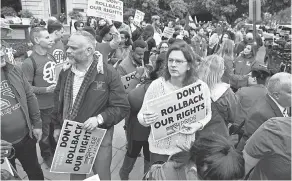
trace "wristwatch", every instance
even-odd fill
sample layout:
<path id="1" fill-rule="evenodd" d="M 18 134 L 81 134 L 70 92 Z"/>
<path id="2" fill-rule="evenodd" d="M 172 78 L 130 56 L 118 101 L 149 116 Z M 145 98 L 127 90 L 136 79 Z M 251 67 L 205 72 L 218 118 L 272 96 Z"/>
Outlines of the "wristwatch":
<path id="1" fill-rule="evenodd" d="M 97 117 L 97 121 L 99 125 L 102 125 L 104 122 L 103 117 L 99 114 Z"/>

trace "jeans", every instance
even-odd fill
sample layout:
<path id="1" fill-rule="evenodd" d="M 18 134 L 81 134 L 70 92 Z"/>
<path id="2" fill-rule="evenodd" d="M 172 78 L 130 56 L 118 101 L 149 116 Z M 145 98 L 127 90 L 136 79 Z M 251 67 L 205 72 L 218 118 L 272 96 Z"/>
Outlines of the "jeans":
<path id="1" fill-rule="evenodd" d="M 127 153 L 126 153 L 128 157 L 133 158 L 137 158 L 143 146 L 143 149 L 144 159 L 150 162 L 150 156 L 149 145 L 148 141 L 137 141 L 133 140 L 132 143 L 132 148 L 131 150 L 127 150 Z"/>
<path id="2" fill-rule="evenodd" d="M 53 110 L 53 108 L 49 108 L 47 109 L 42 109 L 40 110 L 42 123 L 42 138 L 40 142 L 39 143 L 41 151 L 41 155 L 44 159 L 49 157 L 52 156 L 53 156 L 51 141 L 52 139 L 54 139 L 49 137 L 53 137 L 53 131 L 51 128 L 52 123 L 51 118 L 51 114 Z"/>
<path id="3" fill-rule="evenodd" d="M 30 181 L 31 180 L 44 180 L 44 176 L 40 165 L 38 161 L 36 149 L 36 141 L 35 137 L 34 139 L 27 135 L 19 142 L 13 145 L 13 146 L 15 150 L 15 155 L 14 157 L 10 159 L 12 166 L 16 169 L 15 159 L 18 159 L 27 175 Z"/>
<path id="4" fill-rule="evenodd" d="M 114 130 L 114 126 L 108 130 L 107 131 L 105 135 L 101 144 L 94 163 L 93 166 L 92 170 L 94 174 L 98 174 L 101 181 L 102 180 L 111 180 L 111 173 L 110 169 L 112 158 L 112 142 Z M 83 180 L 87 177 L 86 176 L 85 174 L 70 174 L 70 180 Z"/>

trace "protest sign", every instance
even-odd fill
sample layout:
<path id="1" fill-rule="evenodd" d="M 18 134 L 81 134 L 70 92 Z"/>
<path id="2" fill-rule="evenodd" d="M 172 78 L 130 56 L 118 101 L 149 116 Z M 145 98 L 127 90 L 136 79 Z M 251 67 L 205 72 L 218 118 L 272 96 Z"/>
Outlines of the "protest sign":
<path id="1" fill-rule="evenodd" d="M 95 175 L 94 175 L 82 181 L 100 181 L 99 175 L 97 174 Z"/>
<path id="2" fill-rule="evenodd" d="M 147 102 L 148 110 L 158 114 L 158 120 L 151 125 L 151 129 L 154 140 L 157 141 L 178 133 L 180 130 L 184 129 L 184 124 L 189 123 L 193 123 L 197 121 L 202 120 L 206 115 L 206 100 L 211 98 L 206 96 L 206 92 L 209 90 L 204 90 L 201 83 L 195 83 L 175 91 L 169 94 L 154 99 Z"/>
<path id="3" fill-rule="evenodd" d="M 136 10 L 134 18 L 134 24 L 138 26 L 139 26 L 140 22 L 144 20 L 145 13 L 141 11 L 137 10 Z"/>
<path id="4" fill-rule="evenodd" d="M 136 79 L 135 78 L 136 71 L 133 72 L 121 77 L 121 80 L 123 84 L 124 88 L 125 89 L 127 93 L 133 89 L 137 86 L 137 82 L 132 80 Z"/>
<path id="5" fill-rule="evenodd" d="M 14 176 L 14 174 L 9 161 L 6 156 L 5 158 L 1 158 L 1 171 L 3 169 L 9 171 L 7 172 L 11 173 L 12 176 Z"/>
<path id="6" fill-rule="evenodd" d="M 86 174 L 90 173 L 93 165 L 101 143 L 106 132 L 106 130 L 97 128 L 93 131 L 87 131 L 84 129 L 82 129 L 82 124 L 74 121 L 65 120 L 62 127 L 53 160 L 51 167 L 50 172 L 63 173 Z"/>
<path id="7" fill-rule="evenodd" d="M 87 16 L 93 16 L 102 18 L 107 19 L 111 19 L 109 20 L 123 22 L 123 2 L 119 0 L 88 0 Z"/>
<path id="8" fill-rule="evenodd" d="M 162 35 L 163 36 L 169 39 L 170 38 L 172 37 L 174 32 L 175 32 L 174 28 L 165 27 Z"/>

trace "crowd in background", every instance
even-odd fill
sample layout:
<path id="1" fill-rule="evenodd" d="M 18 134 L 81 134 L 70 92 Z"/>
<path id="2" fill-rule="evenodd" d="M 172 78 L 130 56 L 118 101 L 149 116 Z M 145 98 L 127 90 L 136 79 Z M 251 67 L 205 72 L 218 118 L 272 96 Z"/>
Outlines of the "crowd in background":
<path id="1" fill-rule="evenodd" d="M 87 22 L 79 21 L 73 23 L 70 36 L 65 36 L 64 27 L 59 21 L 51 17 L 45 25 L 33 27 L 30 33 L 32 51 L 28 54 L 28 50 L 16 53 L 12 63 L 4 48 L 1 48 L 1 82 L 6 81 L 15 94 L 19 94 L 20 98 L 9 97 L 9 102 L 21 106 L 11 112 L 6 112 L 1 99 L 1 146 L 10 152 L 0 154 L 8 157 L 14 167 L 16 157 L 20 161 L 30 180 L 43 180 L 44 176 L 37 160 L 35 138 L 39 141 L 42 156 L 46 164 L 50 167 L 64 118 L 83 123 L 84 129 L 92 130 L 96 127 L 107 129 L 92 171 L 103 180 L 111 180 L 110 171 L 114 126 L 124 119 L 125 136 L 127 140 L 127 151 L 119 175 L 122 180 L 127 180 L 142 149 L 144 158 L 144 180 L 233 180 L 242 179 L 263 180 L 270 179 L 291 180 L 291 74 L 284 72 L 270 70 L 265 62 L 257 58 L 258 51 L 264 45 L 263 36 L 240 25 L 233 28 L 225 22 L 191 22 L 186 20 L 168 21 L 166 27 L 174 30 L 172 36 L 167 38 L 164 33 L 164 25 L 160 21 L 160 17 L 155 15 L 149 22 L 134 23 L 134 19 L 131 15 L 126 22 L 114 22 L 102 18 L 88 17 Z M 146 102 L 162 96 L 194 83 L 200 83 L 210 99 L 205 100 L 206 115 L 204 119 L 186 125 L 179 133 L 158 141 L 154 141 L 150 125 L 157 121 L 158 115 L 148 109 Z M 135 78 L 131 81 L 136 87 L 129 91 L 123 88 L 120 78 L 135 71 Z M 60 63 L 65 63 L 57 81 L 50 75 L 51 66 Z M 1 37 L 10 30 L 1 19 Z M 84 179 L 85 175 L 71 174 L 70 179 Z M 16 65 L 12 65 L 19 56 L 22 60 Z M 21 125 L 15 120 L 23 120 Z M 1 88 L 2 96 L 6 96 Z M 24 115 L 18 110 L 23 109 Z"/>

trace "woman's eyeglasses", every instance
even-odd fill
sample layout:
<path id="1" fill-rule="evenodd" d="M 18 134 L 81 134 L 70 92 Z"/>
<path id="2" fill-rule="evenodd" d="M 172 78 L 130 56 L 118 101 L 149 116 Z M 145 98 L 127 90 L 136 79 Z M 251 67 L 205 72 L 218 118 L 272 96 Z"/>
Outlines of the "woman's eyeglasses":
<path id="1" fill-rule="evenodd" d="M 168 59 L 168 62 L 169 64 L 173 64 L 174 61 L 177 65 L 183 64 L 181 63 L 187 62 L 187 61 L 176 59 Z"/>

